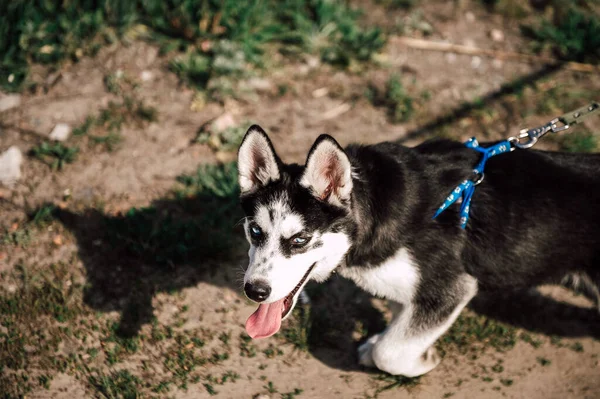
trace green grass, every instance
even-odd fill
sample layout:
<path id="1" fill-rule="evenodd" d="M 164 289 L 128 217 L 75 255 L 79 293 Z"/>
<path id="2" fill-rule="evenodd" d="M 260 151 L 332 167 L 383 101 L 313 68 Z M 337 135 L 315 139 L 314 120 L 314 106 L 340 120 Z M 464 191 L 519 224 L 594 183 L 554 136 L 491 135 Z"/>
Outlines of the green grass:
<path id="1" fill-rule="evenodd" d="M 61 170 L 67 164 L 74 163 L 79 152 L 79 147 L 72 147 L 59 142 L 51 142 L 45 141 L 30 149 L 30 155 L 37 159 L 38 159 L 50 166 L 54 170 Z"/>
<path id="2" fill-rule="evenodd" d="M 476 357 L 479 352 L 483 352 L 486 348 L 490 347 L 502 352 L 512 349 L 515 345 L 517 340 L 517 334 L 515 328 L 479 315 L 473 314 L 469 312 L 461 314 L 449 330 L 441 338 L 438 342 L 438 347 L 444 352 L 454 349 L 461 353 L 471 353 Z"/>
<path id="3" fill-rule="evenodd" d="M 564 60 L 570 61 L 587 62 L 598 62 L 600 59 L 600 18 L 593 11 L 580 8 L 571 5 L 566 12 L 558 18 L 557 22 L 553 23 L 545 19 L 541 21 L 536 27 L 525 26 L 521 29 L 525 35 L 533 40 L 534 50 L 540 51 L 546 48 L 551 48 L 558 57 Z"/>
<path id="4" fill-rule="evenodd" d="M 285 393 L 281 393 L 281 399 L 293 399 L 302 394 L 303 390 L 299 388 L 294 388 L 294 390 L 290 392 Z"/>
<path id="5" fill-rule="evenodd" d="M 51 223 L 54 219 L 55 206 L 51 204 L 45 204 L 28 213 L 26 220 L 20 224 L 17 224 L 16 229 L 10 228 L 5 228 L 4 234 L 0 238 L 0 245 L 10 245 L 24 248 L 31 244 L 39 229 L 45 227 Z"/>
<path id="6" fill-rule="evenodd" d="M 388 79 L 383 91 L 373 86 L 369 87 L 366 93 L 367 97 L 373 105 L 387 108 L 388 118 L 392 123 L 400 123 L 405 122 L 411 119 L 415 112 L 415 101 L 407 91 L 400 78 L 397 74 L 393 74 Z"/>
<path id="7" fill-rule="evenodd" d="M 246 132 L 248 126 L 252 126 L 252 122 L 246 122 L 237 126 L 230 127 L 221 132 L 213 132 L 205 129 L 200 131 L 197 136 L 195 141 L 200 144 L 207 144 L 215 151 L 236 152 Z"/>
<path id="8" fill-rule="evenodd" d="M 87 137 L 88 141 L 92 146 L 101 145 L 108 151 L 113 151 L 123 139 L 122 134 L 123 127 L 128 126 L 133 126 L 142 127 L 151 122 L 155 122 L 158 118 L 158 111 L 154 107 L 146 105 L 143 101 L 136 98 L 128 94 L 122 94 L 128 89 L 124 88 L 117 91 L 122 95 L 120 99 L 116 101 L 110 101 L 106 107 L 101 109 L 96 116 L 88 116 L 82 124 L 73 130 L 73 135 L 75 138 Z"/>
<path id="9" fill-rule="evenodd" d="M 559 148 L 564 151 L 580 153 L 593 152 L 598 151 L 598 137 L 581 126 L 577 124 L 571 131 L 571 129 L 565 132 L 558 138 Z"/>
<path id="10" fill-rule="evenodd" d="M 542 366 L 549 366 L 551 363 L 552 362 L 548 359 L 544 357 L 537 357 L 536 359 L 538 363 Z"/>
<path id="11" fill-rule="evenodd" d="M 245 74 L 248 65 L 263 66 L 266 61 L 264 56 L 269 46 L 286 46 L 287 53 L 307 52 L 320 55 L 324 61 L 345 66 L 357 61 L 368 61 L 386 42 L 379 28 L 365 29 L 358 25 L 358 13 L 347 6 L 345 2 L 334 0 L 256 0 L 241 2 L 233 0 L 217 1 L 185 0 L 147 0 L 90 2 L 85 0 L 71 0 L 67 2 L 22 0 L 0 3 L 0 86 L 7 90 L 19 90 L 27 82 L 29 67 L 33 63 L 55 64 L 65 59 L 77 60 L 86 55 L 95 53 L 103 45 L 121 37 L 139 36 L 140 25 L 149 29 L 142 36 L 159 44 L 164 52 L 177 51 L 188 55 L 172 63 L 172 68 L 188 83 L 204 88 L 210 79 L 235 73 Z"/>
<path id="12" fill-rule="evenodd" d="M 102 374 L 89 377 L 89 383 L 95 388 L 97 393 L 103 398 L 110 399 L 137 399 L 141 397 L 139 390 L 142 385 L 142 382 L 139 377 L 132 375 L 128 370 L 121 370 L 106 374 Z"/>
<path id="13" fill-rule="evenodd" d="M 377 375 L 374 379 L 378 382 L 379 387 L 375 390 L 375 395 L 388 390 L 400 388 L 413 388 L 420 384 L 420 377 L 416 377 L 412 378 L 411 377 L 399 376 L 391 375 L 386 373 L 382 373 Z"/>
<path id="14" fill-rule="evenodd" d="M 419 0 L 377 0 L 376 2 L 381 5 L 385 7 L 397 8 L 402 9 L 408 9 L 412 8 L 418 4 Z"/>

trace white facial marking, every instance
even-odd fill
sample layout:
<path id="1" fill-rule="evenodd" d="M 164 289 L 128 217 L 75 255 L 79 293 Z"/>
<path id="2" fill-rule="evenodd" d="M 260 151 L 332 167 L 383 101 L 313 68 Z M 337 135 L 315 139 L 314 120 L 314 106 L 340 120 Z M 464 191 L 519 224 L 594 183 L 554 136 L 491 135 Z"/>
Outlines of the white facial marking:
<path id="1" fill-rule="evenodd" d="M 281 238 L 287 239 L 300 232 L 305 228 L 302 216 L 292 212 L 287 202 L 288 198 L 283 196 L 268 204 L 259 206 L 255 213 L 254 222 L 258 224 L 266 236 L 265 242 L 257 247 L 252 244 L 249 253 L 249 265 L 244 278 L 244 283 L 260 279 L 266 281 L 271 288 L 271 293 L 265 303 L 272 303 L 285 297 L 299 284 L 310 268 L 314 263 L 315 267 L 311 271 L 310 278 L 319 281 L 325 280 L 338 265 L 350 246 L 349 237 L 343 233 L 328 233 L 308 232 L 313 234 L 307 245 L 307 251 L 286 257 L 281 250 Z M 247 238 L 249 221 L 245 225 Z M 305 283 L 310 279 L 306 278 Z"/>

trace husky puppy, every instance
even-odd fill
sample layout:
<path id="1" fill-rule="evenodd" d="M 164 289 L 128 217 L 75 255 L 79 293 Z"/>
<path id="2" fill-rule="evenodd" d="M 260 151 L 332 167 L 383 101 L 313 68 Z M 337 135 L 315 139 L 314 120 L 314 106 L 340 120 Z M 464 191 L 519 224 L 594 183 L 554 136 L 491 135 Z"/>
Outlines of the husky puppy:
<path id="1" fill-rule="evenodd" d="M 247 217 L 244 226 L 249 244 L 249 265 L 243 278 L 246 296 L 260 305 L 246 322 L 246 330 L 252 338 L 264 338 L 275 334 L 293 309 L 304 286 L 310 279 L 322 283 L 336 270 L 371 294 L 388 299 L 392 304 L 393 318 L 386 330 L 369 338 L 358 350 L 359 364 L 378 368 L 391 374 L 413 377 L 430 372 L 440 361 L 433 344 L 450 326 L 479 289 L 505 291 L 558 281 L 573 272 L 592 282 L 597 301 L 600 282 L 600 156 L 524 150 L 498 155 L 488 161 L 483 182 L 475 189 L 467 229 L 459 228 L 459 206 L 453 205 L 434 220 L 433 215 L 449 193 L 464 180 L 473 178 L 473 169 L 482 155 L 458 142 L 445 140 L 429 141 L 411 149 L 389 141 L 371 146 L 351 145 L 344 149 L 329 135 L 321 135 L 309 151 L 305 165 L 284 164 L 277 155 L 266 133 L 255 124 L 247 131 L 239 150 L 238 161 L 241 204 Z"/>

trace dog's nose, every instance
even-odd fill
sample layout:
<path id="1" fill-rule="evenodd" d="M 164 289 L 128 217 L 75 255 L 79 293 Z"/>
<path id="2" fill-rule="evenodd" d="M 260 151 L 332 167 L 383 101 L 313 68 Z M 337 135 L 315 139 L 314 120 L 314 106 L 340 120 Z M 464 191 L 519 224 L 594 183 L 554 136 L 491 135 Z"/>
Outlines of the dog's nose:
<path id="1" fill-rule="evenodd" d="M 265 281 L 261 280 L 257 280 L 251 284 L 247 282 L 244 287 L 244 290 L 247 296 L 252 300 L 257 302 L 261 302 L 267 299 L 271 292 L 271 288 Z"/>

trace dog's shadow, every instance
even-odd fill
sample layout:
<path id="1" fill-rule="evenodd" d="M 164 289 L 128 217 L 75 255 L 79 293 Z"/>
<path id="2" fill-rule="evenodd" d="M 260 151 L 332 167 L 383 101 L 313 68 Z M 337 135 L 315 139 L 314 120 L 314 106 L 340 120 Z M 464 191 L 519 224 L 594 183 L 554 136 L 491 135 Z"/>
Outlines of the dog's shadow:
<path id="1" fill-rule="evenodd" d="M 308 332 L 306 339 L 310 352 L 321 361 L 331 367 L 348 371 L 361 369 L 356 354 L 358 346 L 373 334 L 383 331 L 386 325 L 386 319 L 381 308 L 377 309 L 372 305 L 371 297 L 348 280 L 335 278 L 322 285 L 308 287 L 311 300 L 310 306 L 309 320 L 304 322 Z M 600 317 L 596 308 L 586 308 L 559 301 L 530 290 L 501 293 L 481 292 L 469 305 L 470 309 L 491 319 L 535 333 L 568 338 L 592 337 L 600 340 Z M 307 311 L 305 306 L 295 313 L 295 318 L 304 317 L 301 313 Z M 289 331 L 284 330 L 284 334 L 289 335 Z M 295 324 L 292 329 L 299 327 Z"/>
<path id="2" fill-rule="evenodd" d="M 94 208 L 76 212 L 62 209 L 55 209 L 55 216 L 76 238 L 80 257 L 86 271 L 86 285 L 84 291 L 84 302 L 94 310 L 103 312 L 118 311 L 121 315 L 117 333 L 124 338 L 138 335 L 141 326 L 152 321 L 153 317 L 152 299 L 157 292 L 176 292 L 204 281 L 217 286 L 239 288 L 236 281 L 245 248 L 241 227 L 234 225 L 242 216 L 238 204 L 237 192 L 235 190 L 224 195 L 202 194 L 156 201 L 147 207 L 131 209 L 123 214 L 110 214 Z"/>

